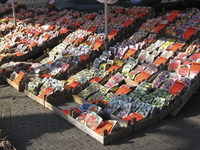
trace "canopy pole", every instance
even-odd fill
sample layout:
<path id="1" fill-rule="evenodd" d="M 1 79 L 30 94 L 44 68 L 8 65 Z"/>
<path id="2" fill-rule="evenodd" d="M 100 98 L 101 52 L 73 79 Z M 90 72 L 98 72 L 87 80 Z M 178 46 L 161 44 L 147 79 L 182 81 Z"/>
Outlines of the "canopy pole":
<path id="1" fill-rule="evenodd" d="M 14 0 L 12 0 L 12 8 L 13 14 L 14 24 L 15 29 L 16 27 L 16 18 L 15 11 Z"/>
<path id="2" fill-rule="evenodd" d="M 104 3 L 105 9 L 105 50 L 108 51 L 108 3 Z"/>

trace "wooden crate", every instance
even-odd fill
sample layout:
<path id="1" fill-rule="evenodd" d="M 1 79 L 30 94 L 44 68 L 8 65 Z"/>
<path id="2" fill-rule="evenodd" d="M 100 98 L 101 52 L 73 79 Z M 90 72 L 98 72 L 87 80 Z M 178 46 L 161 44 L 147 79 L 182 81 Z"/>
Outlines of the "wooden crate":
<path id="1" fill-rule="evenodd" d="M 17 85 L 12 81 L 8 78 L 3 75 L 3 77 L 2 77 L 4 81 L 5 81 L 10 85 L 20 92 L 23 92 L 25 88 L 25 85 L 22 85 L 20 81 L 19 84 L 20 85 Z"/>
<path id="2" fill-rule="evenodd" d="M 121 124 L 122 122 L 124 127 L 119 128 L 118 130 L 108 135 L 107 136 L 104 132 L 103 136 L 100 135 L 95 132 L 89 128 L 82 124 L 74 118 L 63 113 L 62 110 L 57 107 L 53 105 L 52 104 L 50 101 L 41 99 L 29 92 L 25 90 L 25 94 L 32 99 L 37 102 L 44 106 L 46 108 L 52 111 L 63 118 L 70 122 L 70 123 L 74 125 L 81 130 L 92 137 L 98 141 L 102 144 L 104 145 L 116 140 L 125 136 L 132 133 L 132 126 L 127 126 L 127 124 L 125 121 L 121 120 Z M 76 102 L 80 104 L 85 103 L 85 101 L 75 96 L 74 98 Z M 112 117 L 113 119 L 113 116 Z"/>

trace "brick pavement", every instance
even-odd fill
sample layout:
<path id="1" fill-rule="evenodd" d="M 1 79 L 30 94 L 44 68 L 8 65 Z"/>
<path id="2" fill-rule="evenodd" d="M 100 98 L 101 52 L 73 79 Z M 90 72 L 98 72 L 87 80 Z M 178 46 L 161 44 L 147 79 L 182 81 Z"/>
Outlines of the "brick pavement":
<path id="1" fill-rule="evenodd" d="M 100 149 L 107 150 L 118 149 L 122 150 L 137 149 L 142 150 L 163 149 L 161 150 L 176 149 L 185 150 L 189 149 L 196 150 L 200 149 L 199 137 L 200 133 L 200 102 L 198 98 L 199 94 L 198 92 L 194 94 L 186 105 L 175 118 L 169 116 L 165 118 L 160 122 L 111 143 L 105 146 L 102 145 L 91 137 L 69 123 L 65 120 L 24 95 L 24 93 L 17 92 L 14 88 L 10 86 L 0 78 L 0 128 L 3 132 L 3 135 L 8 137 L 14 147 L 19 150 L 53 150 L 57 149 L 64 150 L 72 150 L 85 149 L 89 150 Z"/>

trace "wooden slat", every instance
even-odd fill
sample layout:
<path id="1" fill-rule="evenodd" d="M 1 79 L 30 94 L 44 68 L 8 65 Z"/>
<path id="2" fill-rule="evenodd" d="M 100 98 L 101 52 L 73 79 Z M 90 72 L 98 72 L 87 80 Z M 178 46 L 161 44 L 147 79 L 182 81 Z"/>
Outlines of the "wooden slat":
<path id="1" fill-rule="evenodd" d="M 19 85 L 21 84 L 17 85 L 10 80 L 10 79 L 5 77 L 4 75 L 3 77 L 2 77 L 4 81 L 5 81 L 10 85 L 20 92 L 23 92 L 25 88 L 25 86 Z"/>
<path id="2" fill-rule="evenodd" d="M 157 115 L 153 117 L 145 120 L 143 121 L 141 121 L 133 125 L 133 132 L 135 132 L 147 127 L 158 122 L 158 115 Z"/>
<path id="3" fill-rule="evenodd" d="M 174 102 L 169 106 L 165 109 L 159 113 L 158 118 L 160 122 L 162 119 L 163 119 L 178 107 L 180 106 L 180 103 L 181 99 L 179 99 Z"/>

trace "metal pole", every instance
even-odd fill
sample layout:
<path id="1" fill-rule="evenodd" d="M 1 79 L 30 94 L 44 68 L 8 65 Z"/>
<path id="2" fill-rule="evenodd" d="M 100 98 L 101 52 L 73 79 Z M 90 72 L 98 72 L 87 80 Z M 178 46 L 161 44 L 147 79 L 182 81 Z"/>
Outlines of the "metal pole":
<path id="1" fill-rule="evenodd" d="M 108 3 L 104 3 L 105 9 L 105 50 L 108 51 Z"/>
<path id="2" fill-rule="evenodd" d="M 12 0 L 12 8 L 14 21 L 14 26 L 16 29 L 16 18 L 15 11 L 14 0 Z"/>

